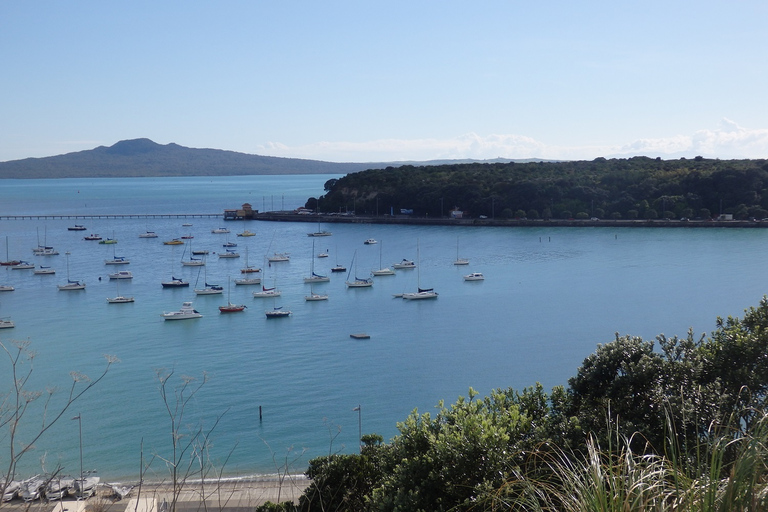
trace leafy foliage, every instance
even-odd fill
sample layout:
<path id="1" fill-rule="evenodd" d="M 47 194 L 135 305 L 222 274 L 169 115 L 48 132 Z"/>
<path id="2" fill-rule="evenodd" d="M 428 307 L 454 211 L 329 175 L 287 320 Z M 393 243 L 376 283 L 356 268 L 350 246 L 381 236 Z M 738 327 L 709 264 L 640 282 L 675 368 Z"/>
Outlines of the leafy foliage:
<path id="1" fill-rule="evenodd" d="M 627 159 L 596 159 L 592 161 L 507 163 L 478 163 L 377 169 L 350 174 L 332 183 L 326 183 L 326 194 L 317 199 L 319 211 L 327 213 L 353 211 L 360 213 L 399 213 L 401 209 L 413 209 L 416 216 L 446 216 L 449 210 L 456 208 L 471 216 L 504 216 L 504 212 L 552 212 L 555 217 L 566 218 L 578 214 L 601 217 L 654 219 L 660 216 L 678 218 L 700 216 L 709 219 L 709 212 L 731 213 L 737 219 L 768 217 L 768 160 L 721 160 L 704 158 L 669 160 L 635 157 Z"/>
<path id="2" fill-rule="evenodd" d="M 613 342 L 598 346 L 569 381 L 569 388 L 556 387 L 548 395 L 540 385 L 518 392 L 511 389 L 495 390 L 481 400 L 473 389 L 448 408 L 441 402 L 435 415 L 415 411 L 398 426 L 399 434 L 387 444 L 368 443 L 360 455 L 338 455 L 312 460 L 308 473 L 313 483 L 304 494 L 298 508 L 303 511 L 330 510 L 428 511 L 497 509 L 538 510 L 762 510 L 767 501 L 768 450 L 768 320 L 768 298 L 763 298 L 758 307 L 748 309 L 744 318 L 719 319 L 714 333 L 697 339 L 691 330 L 684 338 L 659 336 L 653 341 L 617 334 Z"/>

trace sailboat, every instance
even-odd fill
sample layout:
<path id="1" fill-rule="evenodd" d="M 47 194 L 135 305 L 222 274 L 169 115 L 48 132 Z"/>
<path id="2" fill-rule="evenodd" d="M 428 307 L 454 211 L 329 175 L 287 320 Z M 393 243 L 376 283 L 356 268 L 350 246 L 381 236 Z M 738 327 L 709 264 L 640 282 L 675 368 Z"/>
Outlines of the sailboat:
<path id="1" fill-rule="evenodd" d="M 6 260 L 1 262 L 0 261 L 0 265 L 5 266 L 10 266 L 19 264 L 21 262 L 18 260 L 10 260 L 9 257 L 9 245 L 8 236 L 6 236 Z"/>
<path id="2" fill-rule="evenodd" d="M 117 296 L 113 297 L 107 297 L 107 302 L 111 304 L 112 303 L 129 303 L 134 302 L 134 297 L 128 297 L 120 295 L 119 286 L 121 279 L 116 279 Z"/>
<path id="3" fill-rule="evenodd" d="M 329 282 L 330 278 L 326 275 L 321 275 L 314 272 L 314 241 L 313 239 L 312 250 L 310 257 L 311 264 L 310 267 L 310 276 L 304 278 L 304 283 L 310 283 Z"/>
<path id="4" fill-rule="evenodd" d="M 380 276 L 395 275 L 395 271 L 388 267 L 383 267 L 382 260 L 382 254 L 383 242 L 380 246 L 380 268 L 377 270 L 373 270 L 372 273 L 373 276 Z"/>
<path id="5" fill-rule="evenodd" d="M 327 295 L 329 294 L 318 294 L 314 292 L 313 287 L 311 284 L 310 291 L 310 295 L 308 295 L 304 297 L 306 301 L 318 301 L 327 300 L 329 296 Z"/>
<path id="6" fill-rule="evenodd" d="M 245 258 L 245 266 L 239 271 L 243 274 L 256 273 L 262 272 L 260 268 L 253 267 L 249 265 L 249 256 L 248 247 L 246 247 Z"/>
<path id="7" fill-rule="evenodd" d="M 268 288 L 262 285 L 262 290 L 257 292 L 253 292 L 252 294 L 254 298 L 265 298 L 276 297 L 281 295 L 281 291 L 276 288 L 276 283 L 273 283 L 273 287 Z"/>
<path id="8" fill-rule="evenodd" d="M 254 277 L 253 274 L 261 272 L 262 269 L 249 266 L 248 261 L 248 247 L 246 247 L 246 262 L 245 267 L 239 271 L 245 276 L 235 279 L 234 281 L 236 285 L 256 285 L 261 284 L 262 280 L 261 277 Z"/>
<path id="9" fill-rule="evenodd" d="M 454 265 L 466 265 L 470 264 L 468 259 L 459 257 L 459 240 L 457 236 L 456 260 L 454 261 Z"/>
<path id="10" fill-rule="evenodd" d="M 338 263 L 338 256 L 339 252 L 338 250 L 338 246 L 336 246 L 336 252 L 335 250 L 336 258 L 336 262 L 335 266 L 331 268 L 331 272 L 345 272 L 348 270 L 344 266 Z"/>
<path id="11" fill-rule="evenodd" d="M 219 285 L 211 284 L 207 284 L 207 266 L 205 270 L 204 281 L 204 288 L 198 289 L 196 285 L 194 291 L 197 295 L 223 294 L 223 287 Z M 198 281 L 199 279 L 199 271 L 198 273 Z"/>
<path id="12" fill-rule="evenodd" d="M 406 300 L 436 299 L 439 295 L 432 288 L 424 289 L 420 288 L 420 258 L 419 245 L 417 241 L 417 291 L 418 292 L 403 293 L 402 298 Z"/>
<path id="13" fill-rule="evenodd" d="M 373 283 L 373 278 L 361 278 L 357 277 L 357 272 L 356 255 L 357 251 L 355 251 L 349 273 L 345 282 L 348 287 L 353 288 L 372 287 Z M 350 278 L 352 270 L 353 265 L 355 269 L 355 275 L 354 280 L 350 281 Z"/>
<path id="14" fill-rule="evenodd" d="M 230 298 L 231 281 L 228 277 L 228 300 L 227 305 L 219 306 L 220 313 L 225 313 L 242 312 L 247 306 L 240 304 L 232 304 Z"/>
<path id="15" fill-rule="evenodd" d="M 74 281 L 70 279 L 69 266 L 69 257 L 70 253 L 66 251 L 67 269 L 67 283 L 63 285 L 57 285 L 59 290 L 64 291 L 82 290 L 86 288 L 86 283 L 75 280 Z"/>
<path id="16" fill-rule="evenodd" d="M 191 249 L 191 240 L 185 248 L 183 255 L 182 253 L 182 258 L 181 262 L 182 266 L 205 266 L 205 260 L 201 258 L 196 258 L 192 256 L 193 253 Z M 186 251 L 189 247 L 191 255 L 189 260 L 184 260 L 184 255 Z"/>
<path id="17" fill-rule="evenodd" d="M 113 244 L 113 258 L 111 259 L 105 260 L 105 264 L 108 265 L 116 265 L 129 264 L 130 262 L 131 261 L 124 257 L 117 257 L 116 254 L 116 250 Z"/>
<path id="18" fill-rule="evenodd" d="M 38 246 L 35 248 L 33 248 L 33 254 L 36 256 L 48 256 L 57 255 L 60 253 L 51 246 L 47 246 L 47 229 L 46 227 L 44 237 L 44 244 L 42 245 L 39 244 L 39 229 L 38 232 Z"/>
<path id="19" fill-rule="evenodd" d="M 177 278 L 172 275 L 171 281 L 165 281 L 161 282 L 162 288 L 169 288 L 188 287 L 190 282 L 184 280 L 180 278 Z M 172 265 L 171 267 L 173 272 L 173 264 L 175 260 L 174 256 L 172 251 L 171 260 Z"/>

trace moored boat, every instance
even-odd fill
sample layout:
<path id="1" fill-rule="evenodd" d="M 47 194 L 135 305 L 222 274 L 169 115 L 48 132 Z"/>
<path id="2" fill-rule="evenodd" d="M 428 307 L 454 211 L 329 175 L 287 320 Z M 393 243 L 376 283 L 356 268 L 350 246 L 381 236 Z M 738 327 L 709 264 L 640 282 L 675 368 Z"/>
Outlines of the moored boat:
<path id="1" fill-rule="evenodd" d="M 70 231 L 85 231 L 86 229 L 86 227 L 82 225 L 75 224 L 74 226 L 71 226 L 67 228 Z"/>
<path id="2" fill-rule="evenodd" d="M 484 280 L 484 275 L 480 272 L 474 272 L 467 275 L 464 275 L 463 278 L 466 281 L 480 281 Z"/>
<path id="3" fill-rule="evenodd" d="M 108 276 L 110 280 L 121 279 L 131 279 L 133 278 L 132 273 L 131 271 L 119 271 L 119 272 L 108 274 Z"/>
<path id="4" fill-rule="evenodd" d="M 172 276 L 171 280 L 167 281 L 161 282 L 162 287 L 164 288 L 189 287 L 189 282 L 179 278 Z"/>
<path id="5" fill-rule="evenodd" d="M 158 238 L 158 235 L 153 231 L 146 231 L 145 233 L 141 233 L 139 236 L 139 238 Z"/>
<path id="6" fill-rule="evenodd" d="M 264 311 L 268 319 L 280 318 L 284 318 L 290 316 L 292 312 L 289 310 L 285 310 L 280 307 L 275 307 L 271 310 Z"/>
<path id="7" fill-rule="evenodd" d="M 11 328 L 15 327 L 15 325 L 13 321 L 9 318 L 0 318 L 0 329 Z"/>
<path id="8" fill-rule="evenodd" d="M 183 320 L 196 318 L 200 318 L 204 316 L 194 309 L 191 302 L 183 302 L 181 309 L 179 311 L 167 312 L 162 313 L 162 317 L 166 320 Z"/>
<path id="9" fill-rule="evenodd" d="M 84 240 L 94 241 L 98 241 L 102 240 L 102 237 L 100 235 L 93 233 L 86 236 L 85 235 Z"/>
<path id="10" fill-rule="evenodd" d="M 51 267 L 47 266 L 41 266 L 37 268 L 33 271 L 33 274 L 38 275 L 50 275 L 55 274 L 55 270 Z"/>
<path id="11" fill-rule="evenodd" d="M 412 269 L 416 268 L 416 264 L 411 260 L 403 259 L 400 263 L 396 263 L 392 265 L 394 269 Z"/>

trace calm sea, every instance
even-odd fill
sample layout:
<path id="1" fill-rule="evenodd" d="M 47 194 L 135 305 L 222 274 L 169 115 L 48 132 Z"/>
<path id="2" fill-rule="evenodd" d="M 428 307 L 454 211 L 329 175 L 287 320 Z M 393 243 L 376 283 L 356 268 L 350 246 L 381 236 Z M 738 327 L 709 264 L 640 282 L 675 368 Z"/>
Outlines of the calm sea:
<path id="1" fill-rule="evenodd" d="M 756 229 L 548 228 L 491 228 L 231 222 L 229 236 L 210 232 L 224 223 L 220 218 L 169 219 L 0 220 L 0 252 L 9 256 L 56 268 L 56 276 L 33 275 L 31 271 L 0 269 L 0 283 L 15 285 L 16 291 L 0 294 L 0 317 L 11 317 L 17 328 L 0 332 L 0 341 L 29 340 L 35 352 L 32 388 L 57 388 L 58 401 L 67 393 L 71 370 L 97 376 L 107 353 L 120 359 L 101 383 L 71 409 L 26 458 L 23 470 L 30 473 L 60 465 L 73 474 L 79 471 L 78 423 L 69 418 L 82 414 L 84 468 L 97 470 L 104 480 L 136 480 L 141 464 L 155 457 L 147 477 L 161 479 L 167 472 L 159 458 L 170 456 L 169 421 L 154 377 L 158 369 L 174 370 L 177 384 L 185 376 L 209 379 L 190 403 L 183 423 L 191 428 L 216 426 L 211 436 L 212 459 L 230 475 L 272 474 L 286 465 L 299 474 L 311 458 L 331 452 L 356 452 L 361 419 L 363 433 L 377 432 L 388 439 L 397 434 L 396 424 L 414 410 L 433 411 L 439 399 L 451 404 L 471 387 L 485 395 L 494 388 L 563 385 L 597 344 L 610 342 L 616 333 L 644 336 L 712 332 L 717 316 L 742 315 L 745 308 L 756 305 L 767 289 L 761 268 L 768 246 L 768 231 Z M 246 202 L 261 210 L 292 209 L 323 192 L 323 183 L 334 176 L 266 176 L 227 178 L 8 180 L 0 181 L 0 214 L 218 213 Z M 245 263 L 246 248 L 250 264 L 262 267 L 265 281 L 283 290 L 278 302 L 252 298 L 253 287 L 231 286 L 231 300 L 249 306 L 243 314 L 221 315 L 217 309 L 228 295 L 194 296 L 195 281 L 226 285 Z M 377 277 L 372 289 L 345 289 L 346 273 L 331 274 L 331 283 L 315 285 L 315 291 L 330 294 L 326 302 L 305 302 L 310 286 L 303 283 L 314 259 L 315 272 L 326 274 L 336 262 L 351 267 L 354 256 L 360 277 L 378 266 L 416 258 L 419 245 L 420 271 L 398 271 L 395 276 Z M 191 234 L 192 248 L 210 250 L 205 270 L 180 265 L 185 246 L 164 246 L 162 241 Z M 188 299 L 205 317 L 183 322 L 165 322 L 159 314 L 177 309 Z M 136 296 L 135 304 L 106 304 L 118 286 L 106 274 L 129 269 L 135 278 L 120 283 L 120 294 Z M 438 300 L 410 303 L 392 295 L 415 290 L 418 281 L 440 293 Z M 67 250 L 70 276 L 87 282 L 85 292 L 57 291 L 67 277 Z M 172 275 L 184 277 L 194 285 L 187 289 L 164 290 L 159 283 Z M 238 243 L 241 259 L 217 259 L 227 240 Z M 294 312 L 289 319 L 267 320 L 263 312 L 279 305 Z M 57 248 L 60 256 L 32 256 L 32 248 L 40 242 Z M 82 240 L 88 232 L 119 239 L 115 246 Z M 289 252 L 292 261 L 267 265 L 263 259 L 272 252 Z M 132 263 L 120 268 L 103 264 L 115 256 L 126 256 Z M 465 282 L 461 275 L 474 271 L 484 272 L 485 282 Z M 334 232 L 332 237 L 310 238 L 305 235 L 320 228 Z M 8 364 L 2 363 L 2 390 L 9 386 Z M 452 265 L 457 253 L 471 261 L 465 268 Z M 159 233 L 157 240 L 137 237 L 147 229 Z M 350 333 L 368 332 L 370 340 L 352 340 Z M 74 223 L 86 225 L 87 232 L 66 230 Z M 29 415 L 25 428 L 32 429 L 40 417 Z M 247 228 L 257 236 L 247 238 L 234 236 Z M 380 241 L 375 245 L 362 244 L 368 237 Z M 312 258 L 325 251 L 329 258 Z"/>

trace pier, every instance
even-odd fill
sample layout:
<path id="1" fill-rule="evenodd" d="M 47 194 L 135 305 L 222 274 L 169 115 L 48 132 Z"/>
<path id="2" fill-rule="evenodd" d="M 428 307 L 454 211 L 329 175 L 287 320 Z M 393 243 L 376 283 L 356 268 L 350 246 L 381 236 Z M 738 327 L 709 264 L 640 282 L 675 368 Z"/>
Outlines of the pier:
<path id="1" fill-rule="evenodd" d="M 223 213 L 193 213 L 171 214 L 166 213 L 162 214 L 82 214 L 70 215 L 48 214 L 0 215 L 0 220 L 34 220 L 57 219 L 70 219 L 74 220 L 83 219 L 109 219 L 158 218 L 210 218 L 223 217 Z"/>

